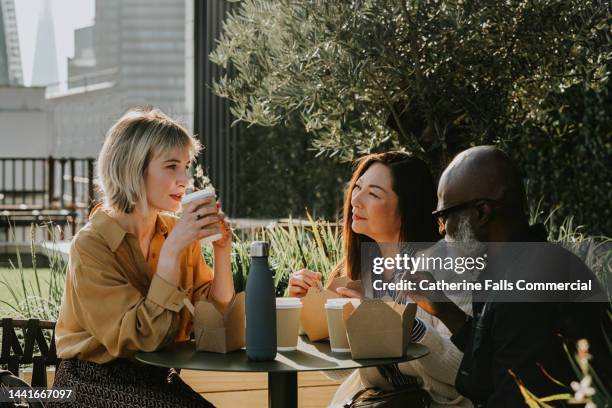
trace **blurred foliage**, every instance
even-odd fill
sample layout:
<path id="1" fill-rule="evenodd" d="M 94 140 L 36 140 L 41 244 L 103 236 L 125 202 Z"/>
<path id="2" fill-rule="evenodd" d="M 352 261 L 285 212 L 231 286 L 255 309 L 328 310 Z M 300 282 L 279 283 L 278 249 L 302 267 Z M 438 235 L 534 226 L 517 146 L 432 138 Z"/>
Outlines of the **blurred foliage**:
<path id="1" fill-rule="evenodd" d="M 307 212 L 318 218 L 337 219 L 336 211 L 342 207 L 345 183 L 350 179 L 350 165 L 346 163 L 339 163 L 324 156 L 317 156 L 309 145 L 309 137 L 302 127 L 292 126 L 282 129 L 254 126 L 239 134 L 237 146 L 241 159 L 237 177 L 240 184 L 236 217 L 259 218 L 276 218 L 290 216 L 302 216 Z"/>
<path id="2" fill-rule="evenodd" d="M 553 383 L 565 388 L 565 392 L 543 397 L 539 397 L 529 391 L 528 386 L 513 371 L 509 370 L 523 397 L 526 405 L 530 408 L 552 408 L 560 406 L 564 407 L 578 405 L 588 408 L 608 408 L 612 406 L 612 399 L 609 388 L 594 369 L 589 361 L 594 358 L 589 352 L 590 345 L 587 339 L 580 339 L 577 343 L 573 356 L 567 343 L 563 341 L 563 347 L 577 380 L 566 385 L 549 374 L 544 367 L 539 367 L 543 376 Z M 606 318 L 609 324 L 612 320 L 612 315 L 608 312 Z M 610 345 L 609 334 L 604 331 L 603 334 Z"/>
<path id="3" fill-rule="evenodd" d="M 573 216 L 565 219 L 557 226 L 554 222 L 555 218 L 553 213 L 549 214 L 545 219 L 541 219 L 541 217 L 532 213 L 532 219 L 536 222 L 543 222 L 549 234 L 548 241 L 556 243 L 573 253 L 587 265 L 592 270 L 599 280 L 607 294 L 609 301 L 612 302 L 612 237 L 606 236 L 594 236 L 586 234 L 584 226 L 574 224 Z"/>
<path id="4" fill-rule="evenodd" d="M 234 276 L 234 283 L 236 292 L 243 291 L 246 287 L 246 281 L 250 265 L 249 248 L 251 241 L 262 240 L 270 243 L 269 265 L 275 271 L 274 280 L 278 296 L 284 296 L 286 291 L 290 274 L 301 269 L 305 268 L 322 273 L 324 282 L 343 257 L 344 250 L 340 238 L 340 227 L 336 224 L 321 220 L 314 220 L 309 216 L 307 221 L 294 220 L 290 219 L 284 223 L 273 223 L 264 228 L 259 229 L 245 236 L 238 234 L 234 234 L 232 257 L 232 269 Z M 212 245 L 203 246 L 203 257 L 209 265 L 213 265 Z"/>
<path id="5" fill-rule="evenodd" d="M 542 206 L 547 212 L 558 208 L 557 217 L 573 215 L 593 233 L 612 232 L 612 182 L 609 171 L 612 160 L 612 102 L 609 77 L 612 58 L 611 9 L 610 2 L 589 0 L 510 0 L 502 2 L 495 0 L 354 0 L 346 2 L 271 0 L 245 0 L 225 21 L 224 30 L 210 59 L 235 73 L 218 79 L 214 92 L 232 101 L 232 113 L 239 121 L 273 128 L 289 140 L 293 134 L 282 129 L 298 125 L 310 135 L 310 145 L 320 153 L 343 161 L 374 151 L 405 149 L 424 157 L 437 175 L 457 151 L 476 144 L 497 144 L 506 150 L 524 170 L 532 197 L 545 197 Z"/>
<path id="6" fill-rule="evenodd" d="M 11 262 L 11 268 L 15 274 L 19 274 L 19 284 L 15 285 L 4 276 L 0 279 L 0 283 L 9 294 L 9 298 L 0 300 L 0 314 L 4 317 L 10 317 L 24 319 L 34 318 L 43 320 L 56 321 L 58 317 L 64 291 L 64 286 L 67 269 L 67 263 L 58 251 L 46 250 L 43 255 L 48 258 L 49 272 L 44 280 L 39 272 L 37 264 L 37 247 L 40 243 L 34 238 L 38 235 L 36 230 L 40 228 L 44 230 L 45 235 L 51 238 L 50 243 L 54 246 L 59 235 L 59 229 L 50 224 L 36 225 L 32 224 L 30 238 L 30 250 L 32 262 L 32 268 L 24 267 L 21 254 L 17 247 L 16 252 L 16 264 Z M 11 228 L 12 241 L 16 242 L 14 228 Z"/>

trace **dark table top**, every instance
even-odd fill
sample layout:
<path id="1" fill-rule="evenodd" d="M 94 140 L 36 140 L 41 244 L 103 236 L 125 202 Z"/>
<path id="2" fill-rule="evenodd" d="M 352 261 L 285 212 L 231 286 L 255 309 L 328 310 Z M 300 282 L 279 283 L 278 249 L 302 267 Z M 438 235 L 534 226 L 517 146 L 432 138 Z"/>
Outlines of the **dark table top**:
<path id="1" fill-rule="evenodd" d="M 311 343 L 305 336 L 301 336 L 298 345 L 298 350 L 278 352 L 275 360 L 267 362 L 252 362 L 248 360 L 244 349 L 239 350 L 226 354 L 196 351 L 194 342 L 177 343 L 159 351 L 151 352 L 138 352 L 135 357 L 138 361 L 152 365 L 167 367 L 197 370 L 216 371 L 249 372 L 279 372 L 320 371 L 344 369 L 351 369 L 403 362 L 421 358 L 429 353 L 428 347 L 418 344 L 409 344 L 405 357 L 397 358 L 366 359 L 352 360 L 350 353 L 331 353 L 329 342 L 319 342 Z"/>

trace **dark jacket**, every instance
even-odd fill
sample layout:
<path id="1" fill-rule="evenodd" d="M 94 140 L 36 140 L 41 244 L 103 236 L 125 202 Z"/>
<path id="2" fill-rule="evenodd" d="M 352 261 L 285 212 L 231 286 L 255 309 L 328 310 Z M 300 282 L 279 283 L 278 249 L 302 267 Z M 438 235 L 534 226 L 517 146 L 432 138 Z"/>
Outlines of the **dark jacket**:
<path id="1" fill-rule="evenodd" d="M 594 365 L 609 386 L 609 354 L 602 333 L 601 322 L 608 307 L 608 303 L 551 302 L 475 302 L 473 306 L 474 317 L 467 320 L 460 332 L 450 339 L 465 353 L 456 378 L 456 387 L 459 392 L 472 400 L 476 407 L 498 408 L 527 406 L 509 370 L 522 380 L 529 391 L 539 397 L 570 391 L 547 379 L 540 366 L 553 377 L 567 385 L 576 378 L 563 347 L 563 340 L 572 349 L 579 338 L 587 338 L 591 344 L 591 352 L 596 360 Z M 579 276 L 592 278 L 598 286 L 595 276 L 577 257 L 558 246 L 550 258 L 555 262 L 539 262 L 547 257 L 539 253 L 533 258 L 539 260 L 537 268 L 552 269 L 542 274 L 557 273 L 560 264 L 572 264 L 575 270 L 578 264 Z M 522 240 L 529 242 L 541 242 L 546 240 L 545 230 L 540 226 L 533 226 Z M 488 266 L 481 276 L 491 273 Z M 597 292 L 602 290 L 596 286 Z"/>

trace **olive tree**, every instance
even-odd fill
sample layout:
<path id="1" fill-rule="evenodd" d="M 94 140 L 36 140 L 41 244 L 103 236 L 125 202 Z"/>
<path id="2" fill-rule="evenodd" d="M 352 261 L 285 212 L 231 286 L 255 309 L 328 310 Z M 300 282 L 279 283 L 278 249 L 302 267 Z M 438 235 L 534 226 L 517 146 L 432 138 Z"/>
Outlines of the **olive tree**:
<path id="1" fill-rule="evenodd" d="M 335 2 L 316 0 L 245 0 L 228 18 L 211 59 L 219 65 L 233 68 L 234 75 L 219 78 L 215 86 L 216 93 L 231 100 L 234 118 L 249 124 L 281 128 L 297 121 L 311 137 L 311 145 L 318 153 L 346 161 L 368 152 L 402 148 L 426 158 L 437 174 L 456 152 L 473 144 L 494 143 L 506 149 L 525 170 L 531 196 L 542 199 L 543 209 L 549 211 L 560 206 L 559 215 L 574 214 L 594 231 L 610 231 L 612 192 L 609 167 L 612 152 L 611 131 L 610 64 L 612 59 L 610 3 L 585 0 L 480 0 L 358 0 Z"/>

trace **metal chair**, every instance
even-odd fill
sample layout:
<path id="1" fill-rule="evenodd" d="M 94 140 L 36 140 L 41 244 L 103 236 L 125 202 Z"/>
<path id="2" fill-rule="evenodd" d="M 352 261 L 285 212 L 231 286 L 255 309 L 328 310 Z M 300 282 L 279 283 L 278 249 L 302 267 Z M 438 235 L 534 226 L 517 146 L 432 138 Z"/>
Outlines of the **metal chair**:
<path id="1" fill-rule="evenodd" d="M 19 375 L 20 366 L 31 364 L 33 368 L 31 384 L 32 387 L 47 387 L 47 367 L 52 365 L 57 366 L 60 361 L 57 357 L 55 343 L 55 322 L 49 321 L 41 321 L 37 319 L 21 320 L 17 320 L 9 318 L 2 318 L 2 345 L 0 355 L 0 367 L 5 368 L 12 372 L 15 376 Z M 44 331 L 51 331 L 50 342 L 47 342 Z M 21 329 L 23 336 L 22 342 L 17 335 L 16 329 Z M 35 356 L 35 346 L 37 346 L 38 352 Z"/>

